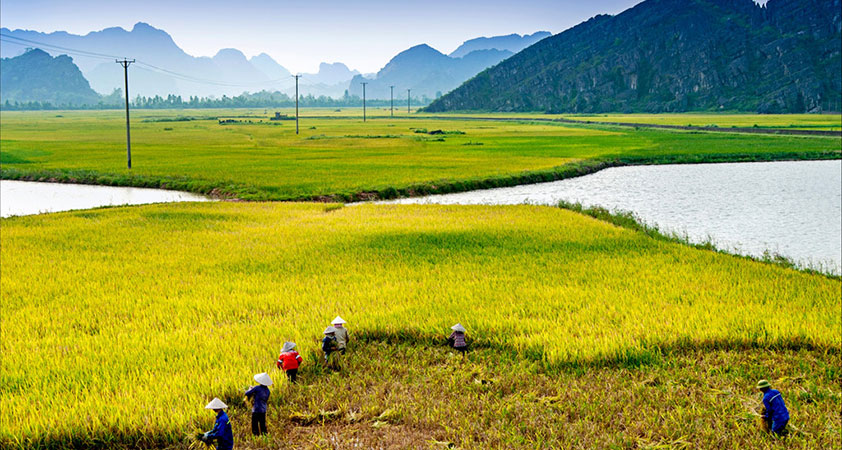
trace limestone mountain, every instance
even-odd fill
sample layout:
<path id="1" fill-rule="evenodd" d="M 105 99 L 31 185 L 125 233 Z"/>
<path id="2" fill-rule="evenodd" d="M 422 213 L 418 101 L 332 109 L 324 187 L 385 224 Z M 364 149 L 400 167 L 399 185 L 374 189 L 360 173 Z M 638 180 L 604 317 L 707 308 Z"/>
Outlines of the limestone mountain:
<path id="1" fill-rule="evenodd" d="M 91 87 L 71 57 L 64 55 L 53 57 L 40 49 L 32 49 L 19 56 L 0 59 L 0 102 L 32 102 L 49 103 L 55 106 L 70 106 L 95 105 L 100 101 L 100 97 Z"/>
<path id="2" fill-rule="evenodd" d="M 460 58 L 450 57 L 425 44 L 421 44 L 401 52 L 393 58 L 379 71 L 373 79 L 357 76 L 352 79 L 348 89 L 353 94 L 361 95 L 361 82 L 369 83 L 366 89 L 367 98 L 389 99 L 390 93 L 390 86 L 394 85 L 397 98 L 406 97 L 406 89 L 412 89 L 412 96 L 425 96 L 433 98 L 449 91 L 484 69 L 493 65 L 512 55 L 511 51 L 491 49 L 473 51 Z"/>
<path id="3" fill-rule="evenodd" d="M 822 104 L 839 100 L 842 90 L 842 26 L 840 0 L 769 0 L 763 7 L 751 0 L 647 0 L 615 16 L 599 16 L 537 43 L 478 75 L 430 105 L 427 111 L 468 110 L 574 112 L 655 112 L 701 110 L 732 110 L 766 112 L 800 112 L 821 110 Z"/>
<path id="4" fill-rule="evenodd" d="M 455 50 L 447 56 L 454 58 L 461 58 L 474 51 L 481 50 L 489 50 L 494 49 L 504 51 L 508 51 L 514 54 L 551 35 L 551 33 L 544 31 L 540 31 L 529 35 L 525 35 L 513 34 L 504 36 L 484 37 L 477 38 L 466 41 Z"/>
<path id="5" fill-rule="evenodd" d="M 283 74 L 286 70 L 267 55 L 257 56 L 258 66 L 246 59 L 240 51 L 233 49 L 222 49 L 213 57 L 195 57 L 184 52 L 165 31 L 153 27 L 140 21 L 131 30 L 115 27 L 82 35 L 76 35 L 64 32 L 43 33 L 35 31 L 1 29 L 4 35 L 59 47 L 81 50 L 98 54 L 132 58 L 149 65 L 135 64 L 130 69 L 130 94 L 147 96 L 175 94 L 186 96 L 191 95 L 236 95 L 246 91 L 258 91 L 262 89 L 273 89 L 286 86 L 275 82 L 277 73 Z M 79 54 L 73 58 L 95 91 L 105 94 L 123 86 L 123 70 L 113 59 Z M 0 49 L 4 57 L 15 56 L 24 50 L 24 46 L 5 43 Z M 64 50 L 45 47 L 47 51 L 55 55 L 62 54 Z"/>

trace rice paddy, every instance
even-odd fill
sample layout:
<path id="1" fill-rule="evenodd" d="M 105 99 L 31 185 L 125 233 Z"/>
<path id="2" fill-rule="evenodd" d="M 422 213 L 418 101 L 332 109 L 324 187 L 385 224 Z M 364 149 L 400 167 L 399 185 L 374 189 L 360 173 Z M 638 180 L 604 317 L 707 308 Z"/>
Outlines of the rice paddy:
<path id="1" fill-rule="evenodd" d="M 679 132 L 647 129 L 544 123 L 439 119 L 403 114 L 393 119 L 382 116 L 363 122 L 356 111 L 315 111 L 301 121 L 300 134 L 295 134 L 294 120 L 270 121 L 271 111 L 237 110 L 139 111 L 132 116 L 132 170 L 126 169 L 125 120 L 120 111 L 10 112 L 0 114 L 3 125 L 0 176 L 9 178 L 168 188 L 249 200 L 342 200 L 405 195 L 417 192 L 445 192 L 556 179 L 593 170 L 608 163 L 703 162 L 840 157 L 839 138 Z"/>
<path id="2" fill-rule="evenodd" d="M 0 220 L 0 330 L 2 334 L 0 448 L 197 448 L 194 433 L 210 428 L 212 415 L 202 408 L 215 395 L 230 403 L 237 448 L 779 448 L 779 443 L 755 427 L 759 398 L 751 386 L 766 377 L 782 390 L 793 417 L 789 448 L 840 447 L 842 288 L 840 279 L 682 245 L 559 208 L 535 206 L 344 205 L 331 203 L 214 202 L 108 208 Z M 614 164 L 840 158 L 839 138 L 689 132 L 523 121 L 444 119 L 398 111 L 394 120 L 381 107 L 362 122 L 359 110 L 317 110 L 302 118 L 299 136 L 292 120 L 271 121 L 272 110 L 133 111 L 132 171 L 126 169 L 123 113 L 117 111 L 1 112 L 0 176 L 10 178 L 164 187 L 248 200 L 345 200 L 486 187 L 571 176 Z M 839 116 L 739 116 L 707 115 L 653 116 L 652 123 L 706 124 L 837 129 Z M 337 313 L 349 321 L 353 341 L 339 373 L 318 366 L 320 332 Z M 243 389 L 263 370 L 274 378 L 268 418 L 270 437 L 252 439 Z M 285 340 L 296 341 L 305 360 L 299 386 L 288 385 L 273 364 Z M 443 340 L 454 322 L 466 324 L 472 351 L 466 360 L 450 353 Z M 642 121 L 648 118 L 609 116 L 606 121 Z"/>
<path id="3" fill-rule="evenodd" d="M 840 280 L 665 242 L 559 208 L 527 206 L 329 205 L 225 202 L 113 208 L 2 220 L 2 392 L 4 411 L 0 441 L 3 447 L 74 446 L 187 446 L 190 434 L 210 422 L 203 405 L 215 395 L 233 403 L 240 441 L 251 446 L 269 445 L 247 437 L 247 411 L 239 397 L 254 373 L 271 370 L 282 341 L 294 339 L 307 359 L 301 388 L 285 387 L 278 372 L 270 418 L 279 440 L 300 436 L 299 445 L 356 429 L 375 430 L 374 423 L 413 430 L 421 449 L 431 440 L 451 442 L 462 448 L 619 445 L 764 446 L 770 437 L 754 432 L 750 412 L 740 405 L 752 398 L 753 378 L 801 377 L 781 383 L 809 394 L 788 393 L 804 448 L 838 444 L 840 316 Z M 337 314 L 348 320 L 359 345 L 340 379 L 313 367 L 322 328 Z M 423 376 L 409 368 L 417 361 L 431 369 L 430 380 L 442 385 L 435 395 L 475 401 L 460 419 L 440 420 L 454 403 L 435 408 L 420 399 L 427 392 L 407 387 Z M 478 355 L 463 367 L 439 349 L 450 324 L 464 323 Z M 333 429 L 339 424 L 297 424 L 292 413 L 313 414 L 337 410 L 349 428 Z M 508 429 L 524 417 L 557 421 L 531 432 Z M 510 412 L 478 413 L 513 395 L 520 396 Z M 602 413 L 632 419 L 632 428 L 610 425 Z M 476 371 L 489 371 L 490 386 L 473 384 Z M 600 407 L 620 401 L 610 390 L 629 393 L 627 406 Z M 684 355 L 697 355 L 707 363 L 695 368 Z M 733 434 L 710 431 L 705 426 L 715 415 L 722 423 L 711 428 Z M 696 404 L 683 397 L 684 391 L 705 396 Z M 577 433 L 567 436 L 557 426 L 567 423 Z M 634 389 L 625 392 L 616 384 L 631 380 Z M 529 402 L 544 402 L 534 417 Z M 391 418 L 379 417 L 390 407 L 398 412 Z M 535 380 L 535 390 L 520 389 Z"/>

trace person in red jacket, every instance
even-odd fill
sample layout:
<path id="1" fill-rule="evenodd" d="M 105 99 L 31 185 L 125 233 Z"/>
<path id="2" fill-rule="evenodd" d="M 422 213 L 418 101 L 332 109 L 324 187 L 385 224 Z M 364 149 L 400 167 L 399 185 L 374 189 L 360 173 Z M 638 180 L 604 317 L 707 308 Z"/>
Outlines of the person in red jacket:
<path id="1" fill-rule="evenodd" d="M 278 367 L 284 370 L 291 383 L 296 383 L 298 367 L 303 361 L 303 359 L 298 352 L 293 349 L 297 346 L 294 342 L 285 342 L 280 355 L 276 363 Z"/>

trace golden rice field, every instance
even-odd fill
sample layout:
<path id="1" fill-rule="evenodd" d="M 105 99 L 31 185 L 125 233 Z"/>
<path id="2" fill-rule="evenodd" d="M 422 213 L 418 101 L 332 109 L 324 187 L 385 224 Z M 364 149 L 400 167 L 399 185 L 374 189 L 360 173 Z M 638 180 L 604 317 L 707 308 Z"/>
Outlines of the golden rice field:
<path id="1" fill-rule="evenodd" d="M 733 437 L 705 432 L 705 439 L 642 426 L 614 429 L 602 439 L 581 428 L 585 447 L 730 446 L 770 442 L 767 436 L 748 434 L 750 417 L 731 417 L 752 391 L 730 391 L 756 377 L 798 376 L 812 395 L 787 397 L 804 433 L 793 439 L 802 448 L 839 444 L 839 349 L 842 345 L 840 280 L 658 240 L 559 208 L 531 206 L 336 205 L 220 202 L 112 208 L 0 220 L 2 360 L 0 447 L 188 445 L 185 436 L 210 423 L 204 404 L 214 395 L 241 406 L 240 393 L 253 374 L 271 369 L 283 340 L 295 340 L 311 366 L 325 322 L 339 314 L 349 322 L 354 337 L 372 346 L 372 360 L 352 355 L 345 380 L 311 369 L 303 375 L 311 386 L 294 391 L 282 383 L 275 388 L 274 411 L 339 409 L 350 424 L 359 398 L 369 397 L 360 413 L 369 428 L 384 408 L 396 408 L 400 414 L 379 420 L 414 433 L 446 413 L 431 408 L 414 420 L 410 402 L 422 402 L 424 392 L 401 388 L 424 376 L 400 369 L 415 357 L 426 366 L 451 365 L 444 355 L 414 353 L 441 341 L 454 321 L 466 324 L 480 359 L 463 368 L 473 374 L 488 370 L 489 389 L 469 398 L 496 411 L 488 417 L 472 406 L 464 420 L 434 429 L 423 440 L 451 440 L 466 448 L 571 445 L 576 441 L 551 441 L 553 427 L 540 436 L 500 433 L 525 413 L 506 410 L 492 399 L 509 397 L 526 379 L 551 385 L 524 402 L 550 402 L 570 383 L 562 402 L 592 406 L 571 406 L 537 418 L 604 427 L 595 417 L 603 413 L 633 417 L 638 407 L 666 423 L 679 423 L 699 412 L 680 400 L 684 387 L 704 400 L 705 413 L 740 423 Z M 629 404 L 591 392 L 588 386 L 611 391 L 627 380 L 665 390 L 660 401 L 646 401 L 646 391 L 629 392 Z M 247 413 L 234 408 L 238 439 L 261 446 L 246 439 Z M 761 364 L 764 352 L 788 367 L 785 372 Z M 449 377 L 446 371 L 429 373 L 445 390 Z M 514 372 L 496 373 L 494 352 Z M 389 341 L 410 348 L 393 353 L 378 343 Z M 291 434 L 308 432 L 289 424 L 288 416 L 269 416 L 284 421 Z M 678 355 L 695 354 L 707 362 L 698 366 Z M 470 427 L 473 419 L 494 431 L 483 434 Z M 324 398 L 316 386 L 340 390 Z M 475 386 L 477 378 L 460 375 L 457 379 Z M 311 448 L 342 447 L 320 441 Z M 630 429 L 640 434 L 623 441 Z"/>

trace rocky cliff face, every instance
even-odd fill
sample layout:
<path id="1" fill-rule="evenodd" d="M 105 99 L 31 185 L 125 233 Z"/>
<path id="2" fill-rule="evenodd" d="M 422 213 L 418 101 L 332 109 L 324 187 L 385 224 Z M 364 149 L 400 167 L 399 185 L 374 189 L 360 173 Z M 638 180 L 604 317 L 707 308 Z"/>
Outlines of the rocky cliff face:
<path id="1" fill-rule="evenodd" d="M 840 56 L 840 0 L 769 0 L 764 8 L 749 0 L 648 0 L 616 16 L 599 16 L 557 35 L 539 42 L 479 75 L 429 106 L 428 111 L 481 109 L 499 111 L 598 112 L 660 112 L 698 110 L 735 110 L 769 112 L 795 112 L 816 111 L 829 104 L 838 104 L 842 87 L 842 66 Z"/>

